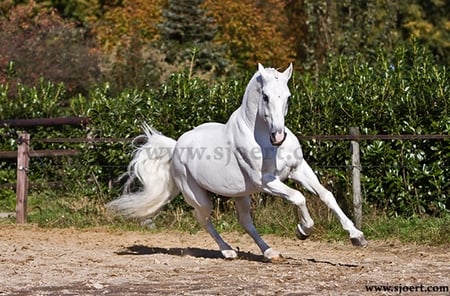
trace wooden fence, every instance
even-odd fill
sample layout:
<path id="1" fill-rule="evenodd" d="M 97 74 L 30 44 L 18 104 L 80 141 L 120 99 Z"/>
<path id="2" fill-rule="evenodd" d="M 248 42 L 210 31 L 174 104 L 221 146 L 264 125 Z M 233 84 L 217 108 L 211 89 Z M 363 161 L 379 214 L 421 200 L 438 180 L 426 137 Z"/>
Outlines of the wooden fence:
<path id="1" fill-rule="evenodd" d="M 29 181 L 28 178 L 28 172 L 30 157 L 37 157 L 74 156 L 80 153 L 76 150 L 71 149 L 61 150 L 31 150 L 30 134 L 24 132 L 19 134 L 17 141 L 18 145 L 18 151 L 0 151 L 0 159 L 11 158 L 17 158 L 17 170 L 16 193 L 16 223 L 21 224 L 26 223 L 27 217 L 27 198 Z M 0 122 L 0 126 L 21 127 L 47 126 L 70 125 L 83 126 L 88 123 L 91 119 L 83 117 L 62 117 L 60 118 L 24 119 L 2 120 Z"/>
<path id="2" fill-rule="evenodd" d="M 299 140 L 315 140 L 319 141 L 330 140 L 341 140 L 350 141 L 351 154 L 352 181 L 354 220 L 356 226 L 360 228 L 362 223 L 362 208 L 360 174 L 361 170 L 359 145 L 361 140 L 439 140 L 450 139 L 450 135 L 359 135 L 359 127 L 350 127 L 350 135 L 321 135 L 311 136 L 297 135 Z M 26 223 L 28 180 L 27 174 L 30 157 L 36 157 L 75 156 L 80 152 L 76 150 L 33 150 L 29 149 L 31 145 L 30 136 L 27 132 L 19 134 L 17 151 L 0 151 L 0 159 L 5 158 L 17 158 L 16 210 L 16 223 Z M 49 126 L 66 124 L 82 126 L 89 122 L 89 118 L 69 117 L 71 118 L 57 118 L 43 119 L 21 120 L 12 120 L 0 121 L 0 126 L 7 124 L 11 126 L 22 127 L 41 125 Z M 131 142 L 130 138 L 53 138 L 51 139 L 37 139 L 32 141 L 43 143 L 80 143 Z"/>

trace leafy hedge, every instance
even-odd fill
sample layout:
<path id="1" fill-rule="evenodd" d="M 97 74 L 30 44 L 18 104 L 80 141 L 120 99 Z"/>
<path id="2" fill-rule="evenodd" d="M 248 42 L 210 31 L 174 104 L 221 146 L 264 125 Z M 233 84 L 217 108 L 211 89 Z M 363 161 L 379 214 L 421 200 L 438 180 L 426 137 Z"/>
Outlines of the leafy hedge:
<path id="1" fill-rule="evenodd" d="M 353 57 L 339 57 L 330 62 L 326 71 L 316 81 L 309 75 L 300 75 L 294 90 L 296 102 L 291 105 L 300 106 L 299 116 L 290 116 L 290 126 L 304 134 L 349 134 L 349 126 L 358 126 L 363 134 L 449 134 L 450 126 L 450 92 L 448 69 L 435 63 L 434 59 L 425 48 L 416 44 L 397 48 L 393 56 L 389 57 L 380 50 L 372 63 L 362 62 L 359 56 Z M 362 141 L 361 146 L 362 182 L 365 198 L 369 205 L 375 206 L 391 214 L 413 214 L 436 213 L 449 209 L 450 182 L 446 176 L 450 176 L 450 140 L 419 140 L 403 141 Z M 307 159 L 319 166 L 349 166 L 348 143 L 327 143 L 306 143 Z M 348 172 L 331 169 L 339 179 L 340 186 L 347 192 L 351 190 Z"/>
<path id="2" fill-rule="evenodd" d="M 327 68 L 316 76 L 309 73 L 296 73 L 291 84 L 292 97 L 286 124 L 295 132 L 306 135 L 335 134 L 348 134 L 350 126 L 358 126 L 362 134 L 449 134 L 450 126 L 448 69 L 437 64 L 425 48 L 416 44 L 397 48 L 394 56 L 388 56 L 382 51 L 377 52 L 372 62 L 362 62 L 361 57 L 330 57 Z M 42 80 L 40 85 L 29 87 L 19 85 L 17 99 L 13 100 L 8 97 L 8 85 L 0 85 L 0 117 L 4 119 L 50 117 L 71 115 L 92 117 L 92 122 L 84 129 L 69 127 L 35 127 L 28 130 L 34 139 L 60 137 L 121 137 L 132 138 L 140 133 L 140 123 L 146 121 L 167 135 L 176 138 L 186 131 L 206 121 L 224 122 L 239 105 L 247 83 L 253 73 L 242 73 L 239 79 L 218 80 L 212 84 L 198 78 L 188 79 L 187 73 L 176 73 L 160 88 L 140 90 L 125 90 L 113 96 L 108 84 L 94 89 L 86 96 L 67 97 L 64 86 Z M 405 141 L 393 140 L 389 141 L 365 141 L 361 142 L 362 185 L 367 207 L 374 207 L 391 215 L 438 214 L 449 210 L 450 180 L 450 140 L 417 140 Z M 35 141 L 31 149 L 61 149 L 73 147 L 81 151 L 80 156 L 68 158 L 33 158 L 30 167 L 30 177 L 33 183 L 56 181 L 64 193 L 108 200 L 118 195 L 121 183 L 113 181 L 126 170 L 132 148 L 128 143 L 46 144 Z M 342 200 L 349 200 L 351 193 L 349 142 L 343 141 L 302 141 L 305 157 L 329 188 Z M 8 127 L 0 127 L 0 150 L 16 150 L 16 132 Z M 15 160 L 0 160 L 0 179 L 2 183 L 15 183 Z M 13 189 L 3 186 L 0 190 L 0 208 L 10 208 L 14 203 Z"/>

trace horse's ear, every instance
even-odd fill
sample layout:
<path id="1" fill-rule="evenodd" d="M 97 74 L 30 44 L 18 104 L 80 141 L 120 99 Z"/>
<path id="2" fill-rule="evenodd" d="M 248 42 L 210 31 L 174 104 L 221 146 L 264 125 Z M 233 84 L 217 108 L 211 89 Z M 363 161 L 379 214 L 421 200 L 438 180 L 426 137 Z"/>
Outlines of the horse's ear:
<path id="1" fill-rule="evenodd" d="M 258 63 L 258 70 L 260 74 L 263 79 L 263 80 L 267 80 L 268 79 L 268 75 L 266 70 L 262 64 Z"/>
<path id="2" fill-rule="evenodd" d="M 286 80 L 289 80 L 291 78 L 293 70 L 293 65 L 291 62 L 287 69 L 283 72 L 283 74 L 286 78 Z"/>
<path id="3" fill-rule="evenodd" d="M 258 63 L 258 70 L 261 74 L 264 73 L 265 69 L 263 65 L 260 63 Z"/>

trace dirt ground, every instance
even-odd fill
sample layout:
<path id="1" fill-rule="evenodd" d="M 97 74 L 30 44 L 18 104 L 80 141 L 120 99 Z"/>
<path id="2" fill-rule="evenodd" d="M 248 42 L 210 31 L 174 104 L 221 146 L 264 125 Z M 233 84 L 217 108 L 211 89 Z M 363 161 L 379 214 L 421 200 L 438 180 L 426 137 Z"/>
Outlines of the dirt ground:
<path id="1" fill-rule="evenodd" d="M 361 249 L 351 246 L 349 241 L 335 242 L 303 241 L 266 235 L 265 240 L 286 257 L 282 263 L 266 263 L 249 236 L 236 233 L 224 233 L 224 237 L 239 253 L 239 260 L 223 260 L 211 238 L 204 231 L 193 234 L 174 232 L 151 233 L 118 231 L 103 229 L 44 229 L 29 225 L 21 226 L 0 224 L 0 295 L 401 295 L 450 295 L 449 292 L 433 292 L 425 293 L 423 289 L 438 289 L 434 286 L 450 286 L 450 257 L 449 246 L 435 247 L 401 244 L 397 242 L 369 241 L 369 247 Z M 366 287 L 373 285 L 390 285 L 392 289 L 397 288 L 397 292 L 369 292 Z M 405 292 L 410 286 L 419 286 L 412 292 Z"/>

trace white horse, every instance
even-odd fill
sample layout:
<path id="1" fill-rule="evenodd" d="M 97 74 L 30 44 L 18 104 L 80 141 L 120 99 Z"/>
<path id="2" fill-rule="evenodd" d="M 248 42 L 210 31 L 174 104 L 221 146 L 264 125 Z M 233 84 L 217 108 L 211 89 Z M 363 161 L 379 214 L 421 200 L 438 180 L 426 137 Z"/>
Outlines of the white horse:
<path id="1" fill-rule="evenodd" d="M 331 192 L 321 185 L 317 177 L 303 157 L 298 139 L 285 125 L 285 116 L 287 112 L 290 94 L 288 83 L 292 73 L 292 64 L 282 73 L 258 64 L 258 71 L 251 79 L 246 89 L 241 106 L 233 113 L 226 124 L 214 123 L 205 123 L 185 133 L 176 141 L 160 134 L 146 125 L 144 127 L 148 143 L 138 148 L 129 166 L 130 183 L 136 176 L 143 185 L 143 189 L 135 193 L 125 192 L 122 196 L 108 204 L 108 208 L 129 217 L 147 218 L 155 215 L 165 205 L 181 192 L 186 202 L 194 208 L 197 221 L 212 237 L 218 245 L 224 257 L 231 259 L 237 257 L 236 251 L 224 241 L 214 227 L 211 220 L 212 204 L 210 192 L 234 198 L 235 205 L 239 222 L 256 243 L 265 257 L 270 260 L 276 260 L 282 258 L 279 252 L 271 248 L 259 235 L 253 223 L 250 212 L 251 206 L 250 195 L 259 192 L 264 192 L 287 199 L 300 208 L 301 220 L 297 227 L 297 236 L 302 239 L 310 235 L 314 224 L 306 207 L 305 198 L 300 192 L 285 185 L 282 181 L 288 178 L 300 183 L 307 189 L 316 194 L 337 216 L 344 229 L 348 231 L 353 245 L 366 246 L 367 242 L 363 234 L 342 211 Z"/>

